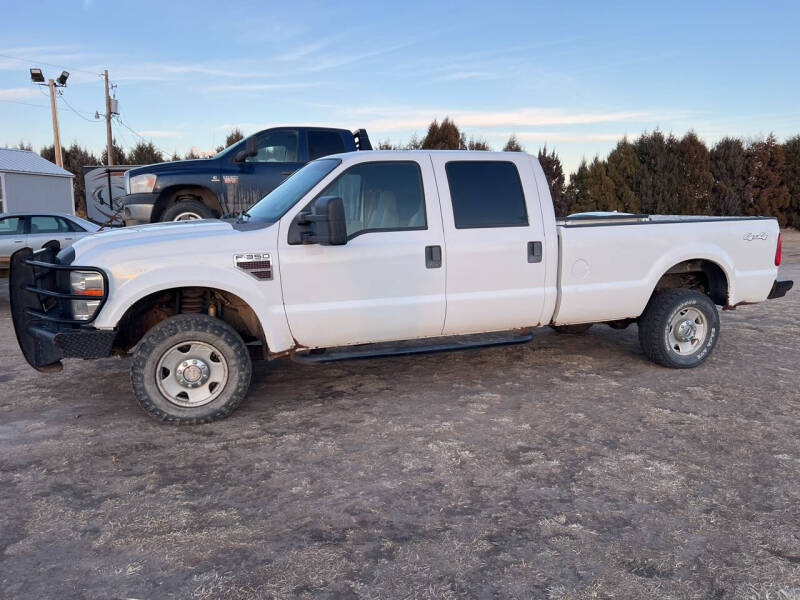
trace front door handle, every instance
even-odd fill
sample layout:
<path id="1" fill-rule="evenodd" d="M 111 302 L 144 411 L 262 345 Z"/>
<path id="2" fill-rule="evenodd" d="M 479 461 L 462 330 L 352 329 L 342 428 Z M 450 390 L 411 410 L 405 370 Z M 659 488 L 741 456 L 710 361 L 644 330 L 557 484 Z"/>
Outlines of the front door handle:
<path id="1" fill-rule="evenodd" d="M 530 241 L 527 245 L 527 257 L 529 263 L 538 263 L 542 262 L 542 242 L 538 241 Z"/>
<path id="2" fill-rule="evenodd" d="M 426 246 L 425 250 L 425 254 L 426 268 L 440 268 L 442 265 L 442 255 L 441 246 L 437 245 L 430 246 Z"/>

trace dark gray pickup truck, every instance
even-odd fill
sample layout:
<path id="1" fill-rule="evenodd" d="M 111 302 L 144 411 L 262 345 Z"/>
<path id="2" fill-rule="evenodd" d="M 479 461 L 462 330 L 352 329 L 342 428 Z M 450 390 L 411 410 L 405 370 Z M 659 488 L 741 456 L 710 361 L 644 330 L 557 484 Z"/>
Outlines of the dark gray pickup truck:
<path id="1" fill-rule="evenodd" d="M 327 155 L 372 148 L 366 131 L 312 127 L 280 127 L 263 130 L 232 145 L 210 158 L 169 162 L 138 167 L 127 171 L 125 175 L 126 196 L 122 198 L 124 223 L 132 225 L 163 221 L 187 220 L 231 216 L 246 210 L 274 189 L 290 174 L 308 162 Z"/>

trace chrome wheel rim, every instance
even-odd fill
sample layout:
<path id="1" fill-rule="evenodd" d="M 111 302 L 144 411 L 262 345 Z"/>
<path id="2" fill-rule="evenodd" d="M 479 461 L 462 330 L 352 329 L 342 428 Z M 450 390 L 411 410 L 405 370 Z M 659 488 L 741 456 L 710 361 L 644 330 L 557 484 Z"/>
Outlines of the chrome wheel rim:
<path id="1" fill-rule="evenodd" d="M 196 220 L 203 219 L 200 215 L 194 212 L 186 211 L 187 212 L 182 212 L 175 216 L 174 221 L 185 221 Z"/>
<path id="2" fill-rule="evenodd" d="M 700 349 L 705 341 L 708 329 L 706 319 L 702 312 L 693 307 L 685 307 L 678 310 L 672 317 L 670 321 L 667 335 L 670 348 L 679 355 L 684 356 L 692 355 Z"/>
<path id="3" fill-rule="evenodd" d="M 228 378 L 228 368 L 226 360 L 220 351 L 212 345 L 205 342 L 195 341 L 187 341 L 175 345 L 164 352 L 157 364 L 155 373 L 157 386 L 166 399 L 175 405 L 186 408 L 196 408 L 210 403 L 222 393 Z"/>

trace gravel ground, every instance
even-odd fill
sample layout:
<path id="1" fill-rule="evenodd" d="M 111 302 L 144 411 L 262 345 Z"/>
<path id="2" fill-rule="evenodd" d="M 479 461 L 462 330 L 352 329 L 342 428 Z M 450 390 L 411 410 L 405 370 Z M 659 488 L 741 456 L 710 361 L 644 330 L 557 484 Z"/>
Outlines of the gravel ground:
<path id="1" fill-rule="evenodd" d="M 128 359 L 68 363 L 62 374 L 41 375 L 26 366 L 14 340 L 5 283 L 0 295 L 0 598 L 443 598 L 745 598 L 800 599 L 800 374 L 800 290 L 780 300 L 723 313 L 720 343 L 711 359 L 699 369 L 678 372 L 649 364 L 638 348 L 636 326 L 620 332 L 598 325 L 584 335 L 569 336 L 542 329 L 531 344 L 458 353 L 311 366 L 282 360 L 256 367 L 249 398 L 229 420 L 210 425 L 179 428 L 158 424 L 137 409 L 129 386 Z M 786 232 L 783 275 L 800 280 L 800 233 Z"/>

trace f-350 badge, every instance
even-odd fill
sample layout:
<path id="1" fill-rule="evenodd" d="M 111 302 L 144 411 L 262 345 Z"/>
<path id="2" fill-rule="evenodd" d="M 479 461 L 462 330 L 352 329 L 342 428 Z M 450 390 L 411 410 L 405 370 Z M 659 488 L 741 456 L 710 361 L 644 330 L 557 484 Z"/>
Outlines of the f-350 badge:
<path id="1" fill-rule="evenodd" d="M 752 241 L 756 239 L 767 240 L 769 236 L 766 232 L 761 232 L 759 233 L 746 233 L 743 238 L 746 241 Z"/>

